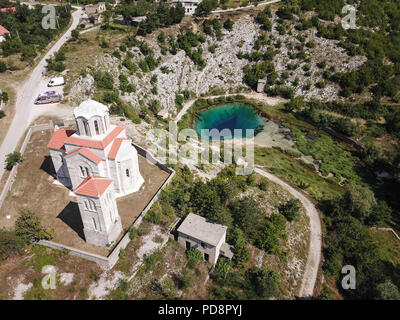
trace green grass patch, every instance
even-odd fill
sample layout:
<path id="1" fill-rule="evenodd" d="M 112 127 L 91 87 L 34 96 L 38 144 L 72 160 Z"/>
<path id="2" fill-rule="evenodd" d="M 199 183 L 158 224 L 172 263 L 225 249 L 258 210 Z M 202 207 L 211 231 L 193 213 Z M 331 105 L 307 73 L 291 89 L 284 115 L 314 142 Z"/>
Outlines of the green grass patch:
<path id="1" fill-rule="evenodd" d="M 275 149 L 267 148 L 255 148 L 255 164 L 267 167 L 271 172 L 285 179 L 285 180 L 309 193 L 311 197 L 317 200 L 327 199 L 331 199 L 342 194 L 344 189 L 334 181 L 330 179 L 326 179 L 318 175 L 314 167 L 295 160 L 289 156 Z"/>
<path id="2" fill-rule="evenodd" d="M 392 232 L 371 229 L 370 232 L 372 236 L 373 241 L 378 247 L 378 254 L 380 259 L 388 262 L 394 266 L 397 266 L 397 269 L 400 265 L 400 254 L 399 256 L 400 248 L 400 241 L 394 236 Z"/>
<path id="3" fill-rule="evenodd" d="M 61 266 L 58 262 L 64 255 L 68 253 L 67 249 L 62 251 L 60 250 L 56 250 L 50 249 L 40 245 L 33 245 L 31 250 L 32 258 L 24 262 L 24 266 L 30 266 L 34 268 L 34 270 L 41 272 L 42 268 L 47 265 L 56 265 Z"/>
<path id="4" fill-rule="evenodd" d="M 343 176 L 347 181 L 361 184 L 362 179 L 358 174 L 356 170 L 356 165 L 360 162 L 358 158 L 354 157 L 351 153 L 343 148 L 339 143 L 335 143 L 332 138 L 326 135 L 320 135 L 311 131 L 305 132 L 292 125 L 286 125 L 290 128 L 292 137 L 295 139 L 296 143 L 295 145 L 298 150 L 304 154 L 312 156 L 314 159 L 319 161 L 320 165 L 320 171 L 323 176 L 328 176 L 329 173 L 332 173 L 337 181 L 340 181 Z"/>

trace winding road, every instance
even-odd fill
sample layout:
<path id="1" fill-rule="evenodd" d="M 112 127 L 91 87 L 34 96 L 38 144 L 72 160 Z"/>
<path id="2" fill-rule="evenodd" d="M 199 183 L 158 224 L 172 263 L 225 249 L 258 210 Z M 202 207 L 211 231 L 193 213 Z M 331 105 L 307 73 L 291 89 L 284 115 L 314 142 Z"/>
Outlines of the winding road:
<path id="1" fill-rule="evenodd" d="M 310 220 L 310 239 L 308 255 L 303 277 L 298 296 L 302 298 L 312 298 L 314 289 L 317 278 L 320 261 L 321 257 L 322 239 L 321 223 L 319 214 L 314 205 L 307 197 L 284 181 L 275 175 L 256 167 L 255 172 L 263 176 L 287 190 L 292 196 L 300 200 Z"/>
<path id="2" fill-rule="evenodd" d="M 298 296 L 300 298 L 310 298 L 312 297 L 317 278 L 321 258 L 322 242 L 322 237 L 321 222 L 319 214 L 314 204 L 303 194 L 277 176 L 258 167 L 255 167 L 255 172 L 265 177 L 275 183 L 279 185 L 287 191 L 294 197 L 300 200 L 310 221 L 310 236 L 309 249 L 303 277 Z M 264 94 L 254 93 L 241 93 L 248 98 L 258 99 L 271 105 L 276 105 L 285 101 L 287 101 L 280 98 L 274 98 L 268 97 Z M 174 119 L 177 124 L 192 105 L 196 99 L 185 102 L 183 107 Z M 217 97 L 211 96 L 213 97 L 204 97 L 204 99 L 213 98 Z"/>
<path id="3" fill-rule="evenodd" d="M 14 152 L 21 138 L 24 134 L 30 123 L 37 117 L 44 114 L 55 113 L 66 110 L 59 104 L 39 105 L 34 105 L 34 99 L 42 92 L 48 90 L 47 85 L 47 79 L 42 76 L 42 71 L 47 64 L 46 60 L 59 50 L 62 45 L 69 39 L 72 30 L 74 30 L 78 25 L 83 11 L 81 7 L 74 7 L 76 9 L 72 14 L 72 23 L 69 28 L 57 41 L 42 58 L 41 60 L 28 77 L 17 92 L 15 107 L 15 114 L 12 122 L 0 148 L 0 179 L 3 175 L 5 170 L 5 159 L 7 154 Z M 59 87 L 52 89 L 60 92 L 63 89 Z"/>

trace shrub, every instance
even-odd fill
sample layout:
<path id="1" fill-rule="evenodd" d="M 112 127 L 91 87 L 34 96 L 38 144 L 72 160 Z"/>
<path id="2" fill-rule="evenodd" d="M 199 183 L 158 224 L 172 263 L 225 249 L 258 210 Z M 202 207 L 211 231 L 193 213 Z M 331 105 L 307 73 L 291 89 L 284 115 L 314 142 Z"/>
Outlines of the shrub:
<path id="1" fill-rule="evenodd" d="M 7 66 L 6 66 L 5 62 L 1 61 L 0 62 L 0 73 L 5 72 L 7 70 Z"/>
<path id="2" fill-rule="evenodd" d="M 259 184 L 258 187 L 260 190 L 265 191 L 267 190 L 268 186 L 268 181 L 266 179 L 262 179 Z"/>
<path id="3" fill-rule="evenodd" d="M 254 289 L 255 294 L 260 298 L 267 299 L 276 294 L 277 289 L 279 280 L 277 272 L 265 270 L 258 268 L 254 268 L 248 272 L 247 277 L 249 281 L 252 285 Z"/>
<path id="4" fill-rule="evenodd" d="M 190 249 L 186 251 L 186 255 L 188 259 L 190 268 L 194 268 L 197 264 L 197 263 L 203 259 L 203 255 L 202 254 L 199 250 L 191 248 L 192 249 Z"/>
<path id="5" fill-rule="evenodd" d="M 175 290 L 175 286 L 173 280 L 168 276 L 162 281 L 161 286 L 162 292 L 164 296 L 168 298 L 172 298 L 174 295 Z"/>
<path id="6" fill-rule="evenodd" d="M 230 31 L 234 28 L 233 27 L 234 22 L 232 20 L 228 19 L 224 22 L 223 26 L 226 30 Z"/>
<path id="7" fill-rule="evenodd" d="M 5 113 L 3 110 L 0 110 L 0 119 L 4 117 L 5 117 L 6 114 Z"/>
<path id="8" fill-rule="evenodd" d="M 16 235 L 28 243 L 32 241 L 38 241 L 43 239 L 50 240 L 53 236 L 54 232 L 53 230 L 49 231 L 42 227 L 40 220 L 34 212 L 27 210 L 22 210 L 15 224 L 15 231 Z"/>
<path id="9" fill-rule="evenodd" d="M 229 260 L 223 257 L 219 257 L 218 261 L 213 272 L 214 275 L 218 277 L 223 278 L 225 279 L 226 277 L 229 273 L 232 267 L 232 262 Z"/>
<path id="10" fill-rule="evenodd" d="M 300 200 L 296 199 L 292 199 L 287 202 L 287 203 L 280 206 L 279 208 L 279 212 L 285 216 L 288 221 L 291 221 L 296 220 L 299 215 L 299 211 L 301 207 L 301 203 Z"/>
<path id="11" fill-rule="evenodd" d="M 98 88 L 105 89 L 113 89 L 113 87 L 114 81 L 112 75 L 108 72 L 106 72 L 96 71 L 93 76 L 95 81 Z"/>
<path id="12" fill-rule="evenodd" d="M 71 39 L 74 40 L 74 41 L 79 39 L 79 36 L 80 34 L 78 30 L 74 29 L 73 31 L 72 29 L 71 35 Z"/>
<path id="13" fill-rule="evenodd" d="M 25 244 L 23 240 L 24 239 L 22 239 L 16 235 L 14 231 L 11 231 L 0 229 L 0 262 L 4 261 L 9 257 L 12 255 L 17 254 L 21 254 Z"/>
<path id="14" fill-rule="evenodd" d="M 9 154 L 6 156 L 6 168 L 7 170 L 11 170 L 16 164 L 22 162 L 23 160 L 23 159 L 22 155 L 18 152 L 14 152 Z"/>
<path id="15" fill-rule="evenodd" d="M 186 291 L 193 285 L 194 281 L 193 277 L 185 268 L 185 270 L 178 278 L 178 286 L 181 290 Z"/>

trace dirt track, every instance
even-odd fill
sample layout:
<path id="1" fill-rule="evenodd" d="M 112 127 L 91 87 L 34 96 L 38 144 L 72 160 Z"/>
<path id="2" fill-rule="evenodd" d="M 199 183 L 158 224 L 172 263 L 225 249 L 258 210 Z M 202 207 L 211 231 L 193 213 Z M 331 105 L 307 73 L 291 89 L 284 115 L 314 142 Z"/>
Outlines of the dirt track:
<path id="1" fill-rule="evenodd" d="M 279 184 L 293 196 L 301 201 L 310 220 L 310 242 L 308 255 L 304 273 L 298 296 L 302 298 L 311 298 L 313 294 L 314 289 L 317 278 L 318 270 L 321 257 L 322 240 L 321 223 L 319 215 L 313 203 L 308 198 L 288 184 L 273 174 L 265 171 L 259 168 L 255 168 L 255 172 L 267 178 L 273 182 Z"/>

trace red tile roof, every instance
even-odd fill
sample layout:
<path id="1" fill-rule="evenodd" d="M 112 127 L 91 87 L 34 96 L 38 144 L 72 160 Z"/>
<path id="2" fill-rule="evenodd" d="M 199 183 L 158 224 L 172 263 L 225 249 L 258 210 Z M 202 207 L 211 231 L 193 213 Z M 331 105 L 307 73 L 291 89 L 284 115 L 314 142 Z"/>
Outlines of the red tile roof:
<path id="1" fill-rule="evenodd" d="M 87 176 L 82 182 L 74 191 L 76 194 L 98 198 L 105 192 L 112 182 L 112 180 L 110 179 L 98 176 Z"/>
<path id="2" fill-rule="evenodd" d="M 65 155 L 65 157 L 67 157 L 74 154 L 79 153 L 89 159 L 96 163 L 100 163 L 102 159 L 91 151 L 85 148 L 81 147 Z"/>
<path id="3" fill-rule="evenodd" d="M 60 129 L 56 131 L 55 131 L 47 147 L 53 149 L 61 150 L 65 150 L 64 144 L 66 139 L 75 133 L 75 131 L 74 130 L 70 130 Z"/>
<path id="4" fill-rule="evenodd" d="M 9 31 L 7 29 L 0 25 L 0 36 L 7 34 L 9 34 Z"/>
<path id="5" fill-rule="evenodd" d="M 1 7 L 0 12 L 3 13 L 10 11 L 14 13 L 16 12 L 16 7 L 11 7 L 9 8 L 2 8 Z"/>
<path id="6" fill-rule="evenodd" d="M 108 158 L 111 159 L 115 159 L 121 146 L 122 142 L 125 139 L 118 138 L 116 139 L 115 139 L 110 151 L 108 155 Z"/>
<path id="7" fill-rule="evenodd" d="M 91 140 L 75 137 L 71 137 L 66 140 L 64 143 L 83 147 L 87 147 L 96 149 L 100 149 L 104 150 L 125 128 L 122 126 L 117 126 L 102 140 L 97 141 L 95 140 Z"/>

